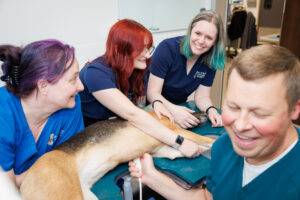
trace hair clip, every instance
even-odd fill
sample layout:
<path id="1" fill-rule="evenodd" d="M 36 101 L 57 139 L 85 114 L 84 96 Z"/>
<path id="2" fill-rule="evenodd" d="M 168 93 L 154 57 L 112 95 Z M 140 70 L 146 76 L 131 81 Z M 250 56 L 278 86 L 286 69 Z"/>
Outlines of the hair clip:
<path id="1" fill-rule="evenodd" d="M 13 67 L 12 65 L 11 77 L 12 85 L 15 86 L 19 86 L 20 82 L 19 79 L 20 75 L 20 71 L 19 66 L 14 65 Z"/>
<path id="2" fill-rule="evenodd" d="M 9 76 L 7 75 L 3 75 L 0 77 L 1 81 L 6 82 L 8 82 L 9 78 Z"/>

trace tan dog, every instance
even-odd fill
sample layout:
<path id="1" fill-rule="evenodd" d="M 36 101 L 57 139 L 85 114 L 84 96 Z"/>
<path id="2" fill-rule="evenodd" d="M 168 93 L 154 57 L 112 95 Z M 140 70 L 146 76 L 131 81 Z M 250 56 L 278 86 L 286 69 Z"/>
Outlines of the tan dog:
<path id="1" fill-rule="evenodd" d="M 173 158 L 183 156 L 180 152 L 164 144 L 143 132 L 126 121 L 119 119 L 114 119 L 99 122 L 87 128 L 82 132 L 75 136 L 59 147 L 43 156 L 29 169 L 20 189 L 23 198 L 27 200 L 88 200 L 97 198 L 90 190 L 93 184 L 106 173 L 121 163 L 130 161 L 143 155 L 144 153 L 149 152 L 158 156 Z M 180 128 L 165 118 L 159 121 L 177 133 L 202 145 L 211 145 L 214 141 L 213 139 L 195 134 L 189 131 Z"/>

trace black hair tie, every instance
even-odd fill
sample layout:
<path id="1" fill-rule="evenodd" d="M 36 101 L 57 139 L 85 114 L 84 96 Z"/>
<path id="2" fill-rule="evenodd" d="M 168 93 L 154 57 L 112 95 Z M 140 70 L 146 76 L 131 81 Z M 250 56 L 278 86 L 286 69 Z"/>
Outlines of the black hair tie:
<path id="1" fill-rule="evenodd" d="M 162 104 L 164 103 L 160 100 L 157 99 L 153 101 L 152 104 L 151 104 L 153 109 L 154 109 L 154 105 L 157 101 L 158 102 Z"/>
<path id="2" fill-rule="evenodd" d="M 14 87 L 18 87 L 20 84 L 20 71 L 19 66 L 12 66 L 12 68 L 9 74 L 4 74 L 4 75 L 0 77 L 1 80 L 9 84 Z"/>
<path id="3" fill-rule="evenodd" d="M 11 74 L 11 78 L 12 86 L 16 87 L 20 85 L 20 79 L 19 81 L 20 77 L 20 67 L 18 66 L 12 66 Z"/>
<path id="4" fill-rule="evenodd" d="M 209 110 L 212 108 L 216 110 L 217 110 L 217 108 L 213 106 L 209 106 L 206 110 L 205 113 L 208 115 Z"/>
<path id="5" fill-rule="evenodd" d="M 8 82 L 10 77 L 7 75 L 3 75 L 0 77 L 1 81 L 6 82 Z"/>

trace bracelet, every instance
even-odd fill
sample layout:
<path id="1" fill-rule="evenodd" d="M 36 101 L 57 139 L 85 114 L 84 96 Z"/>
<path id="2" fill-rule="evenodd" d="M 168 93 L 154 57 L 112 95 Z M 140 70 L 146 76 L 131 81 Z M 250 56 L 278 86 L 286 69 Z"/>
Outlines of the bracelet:
<path id="1" fill-rule="evenodd" d="M 164 103 L 162 101 L 157 99 L 158 100 L 154 100 L 151 105 L 152 105 L 153 110 L 154 109 L 154 105 L 156 102 L 160 102 L 162 104 Z"/>
<path id="2" fill-rule="evenodd" d="M 205 113 L 208 115 L 209 110 L 212 108 L 216 109 L 217 111 L 217 108 L 213 106 L 209 106 L 206 110 Z"/>

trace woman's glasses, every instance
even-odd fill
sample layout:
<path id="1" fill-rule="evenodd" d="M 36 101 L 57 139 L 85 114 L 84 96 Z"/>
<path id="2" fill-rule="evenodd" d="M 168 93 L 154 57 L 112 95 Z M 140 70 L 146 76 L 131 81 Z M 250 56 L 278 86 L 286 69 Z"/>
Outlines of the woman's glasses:
<path id="1" fill-rule="evenodd" d="M 152 56 L 154 52 L 155 48 L 155 46 L 151 46 L 150 48 L 144 48 L 143 53 L 145 54 L 149 53 L 150 56 Z"/>

